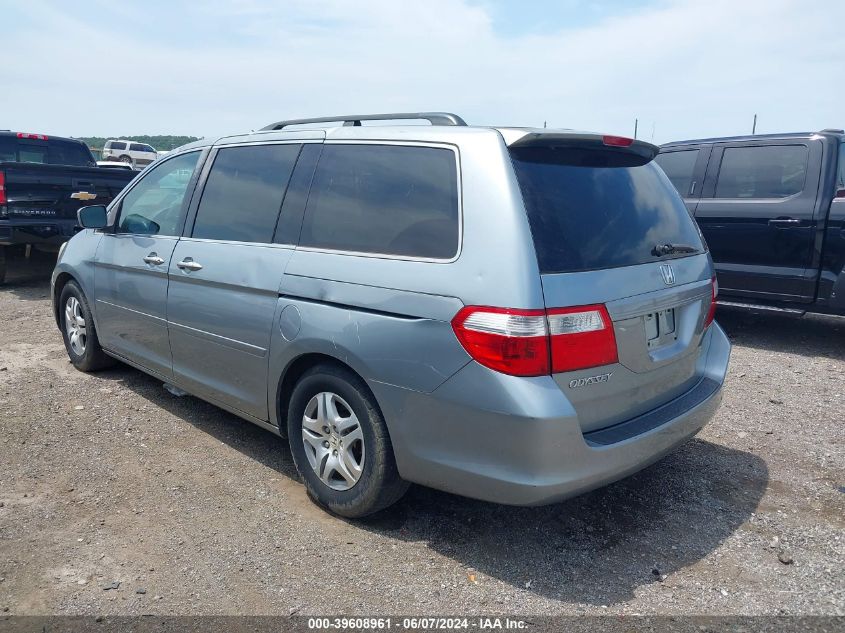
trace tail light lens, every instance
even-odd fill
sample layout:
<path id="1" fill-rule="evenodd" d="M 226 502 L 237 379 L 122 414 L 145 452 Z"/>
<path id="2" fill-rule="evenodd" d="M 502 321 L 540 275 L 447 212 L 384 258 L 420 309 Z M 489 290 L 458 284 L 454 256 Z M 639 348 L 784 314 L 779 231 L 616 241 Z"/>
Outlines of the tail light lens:
<path id="1" fill-rule="evenodd" d="M 618 362 L 615 337 L 609 315 L 603 305 L 581 307 L 544 310 L 521 310 L 472 306 L 465 307 L 453 318 L 452 325 L 458 339 L 473 359 L 485 366 L 503 373 L 520 376 L 537 376 L 598 366 Z"/>
<path id="2" fill-rule="evenodd" d="M 5 186 L 5 172 L 0 169 L 0 205 L 6 205 L 7 201 Z"/>
<path id="3" fill-rule="evenodd" d="M 537 376 L 549 373 L 548 331 L 545 310 L 516 310 L 497 308 L 468 306 L 459 311 L 452 321 L 452 325 L 458 339 L 473 359 L 485 366 L 503 373 L 520 376 Z"/>
<path id="4" fill-rule="evenodd" d="M 711 302 L 704 324 L 704 328 L 705 330 L 713 323 L 717 307 L 718 289 L 718 284 L 716 276 L 713 276 L 711 283 Z"/>
<path id="5" fill-rule="evenodd" d="M 550 344 L 552 364 L 552 373 L 557 373 L 611 364 L 618 361 L 617 347 L 612 323 L 604 305 L 595 305 L 575 308 L 551 309 L 547 311 L 550 334 Z"/>
<path id="6" fill-rule="evenodd" d="M 603 144 L 607 146 L 624 147 L 628 147 L 632 145 L 634 141 L 634 139 L 628 137 L 614 136 L 610 135 L 606 135 L 602 137 Z"/>

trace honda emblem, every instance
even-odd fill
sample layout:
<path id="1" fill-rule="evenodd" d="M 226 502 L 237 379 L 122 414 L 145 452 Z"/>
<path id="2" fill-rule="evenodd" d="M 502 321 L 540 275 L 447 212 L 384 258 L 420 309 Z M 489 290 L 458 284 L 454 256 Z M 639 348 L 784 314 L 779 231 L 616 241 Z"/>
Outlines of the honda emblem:
<path id="1" fill-rule="evenodd" d="M 660 264 L 660 272 L 662 276 L 664 282 L 667 286 L 675 284 L 675 275 L 673 270 L 670 264 Z"/>

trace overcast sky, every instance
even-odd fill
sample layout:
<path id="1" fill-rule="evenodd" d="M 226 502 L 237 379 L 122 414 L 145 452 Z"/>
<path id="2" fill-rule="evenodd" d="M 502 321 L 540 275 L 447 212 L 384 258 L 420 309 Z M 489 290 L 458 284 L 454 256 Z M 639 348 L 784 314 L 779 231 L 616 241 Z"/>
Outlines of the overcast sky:
<path id="1" fill-rule="evenodd" d="M 0 128 L 63 135 L 183 134 L 209 136 L 249 130 L 283 118 L 369 112 L 440 110 L 457 112 L 471 123 L 565 127 L 631 135 L 635 118 L 639 118 L 639 137 L 659 142 L 695 137 L 750 133 L 753 114 L 758 113 L 758 132 L 800 131 L 845 126 L 845 0 L 423 0 L 247 0 L 224 2 L 85 0 L 47 2 L 2 0 L 4 62 L 0 66 Z"/>

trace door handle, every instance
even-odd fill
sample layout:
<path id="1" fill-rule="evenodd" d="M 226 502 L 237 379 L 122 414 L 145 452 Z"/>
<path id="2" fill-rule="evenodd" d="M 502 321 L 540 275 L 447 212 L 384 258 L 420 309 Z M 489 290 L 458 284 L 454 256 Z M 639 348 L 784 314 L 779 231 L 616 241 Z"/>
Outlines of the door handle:
<path id="1" fill-rule="evenodd" d="M 203 268 L 203 266 L 197 262 L 193 261 L 193 258 L 187 257 L 181 261 L 176 264 L 181 269 L 191 271 L 197 271 Z"/>
<path id="2" fill-rule="evenodd" d="M 771 225 L 780 226 L 793 226 L 801 224 L 803 220 L 792 218 L 775 218 L 773 219 L 769 219 L 768 223 Z"/>
<path id="3" fill-rule="evenodd" d="M 159 265 L 163 264 L 165 260 L 157 255 L 158 254 L 152 251 L 149 255 L 144 257 L 143 260 L 146 263 L 152 265 Z"/>

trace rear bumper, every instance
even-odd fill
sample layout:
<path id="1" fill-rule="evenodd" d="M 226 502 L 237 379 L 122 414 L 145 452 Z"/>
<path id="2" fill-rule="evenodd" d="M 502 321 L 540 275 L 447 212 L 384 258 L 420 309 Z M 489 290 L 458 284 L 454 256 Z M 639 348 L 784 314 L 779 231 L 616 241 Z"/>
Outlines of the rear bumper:
<path id="1" fill-rule="evenodd" d="M 0 246 L 6 246 L 18 244 L 47 244 L 57 246 L 71 238 L 78 230 L 77 220 L 57 219 L 24 219 L 12 218 L 0 220 Z"/>
<path id="2" fill-rule="evenodd" d="M 558 501 L 621 479 L 653 463 L 698 432 L 709 421 L 718 408 L 730 353 L 730 343 L 719 325 L 713 325 L 705 336 L 697 370 L 702 379 L 687 392 L 658 408 L 619 425 L 583 434 L 574 410 L 551 377 L 519 378 L 502 375 L 471 362 L 431 394 L 421 394 L 378 383 L 371 385 L 386 415 L 400 474 L 407 480 L 461 495 L 510 505 L 539 505 Z"/>

